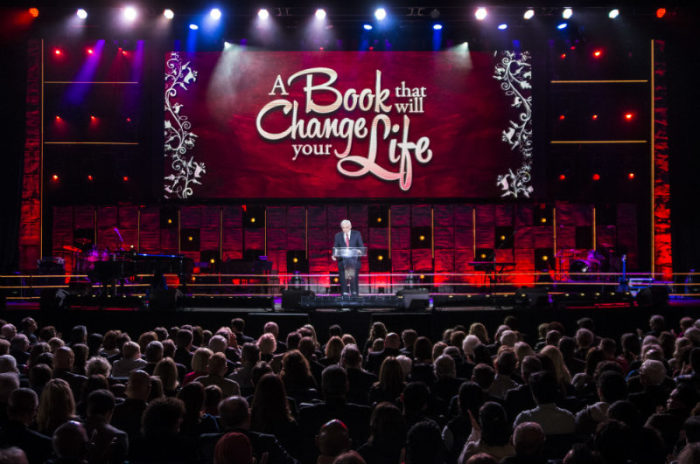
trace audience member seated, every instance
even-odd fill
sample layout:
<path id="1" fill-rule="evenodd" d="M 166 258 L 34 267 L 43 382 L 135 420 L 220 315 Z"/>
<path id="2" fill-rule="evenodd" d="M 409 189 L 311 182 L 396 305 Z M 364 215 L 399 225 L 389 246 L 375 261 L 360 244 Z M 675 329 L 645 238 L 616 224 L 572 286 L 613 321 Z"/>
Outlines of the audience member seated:
<path id="1" fill-rule="evenodd" d="M 368 441 L 358 448 L 358 452 L 367 464 L 398 463 L 403 452 L 406 439 L 406 425 L 401 411 L 394 405 L 388 402 L 384 402 L 377 405 L 373 410 L 370 421 L 370 435 Z"/>
<path id="2" fill-rule="evenodd" d="M 348 428 L 342 421 L 334 419 L 322 425 L 315 440 L 319 455 L 315 464 L 332 464 L 335 460 L 335 458 L 350 448 L 350 441 Z"/>
<path id="3" fill-rule="evenodd" d="M 17 446 L 25 451 L 29 464 L 43 464 L 50 456 L 52 452 L 51 438 L 31 429 L 35 419 L 39 403 L 37 395 L 33 390 L 26 388 L 20 388 L 11 393 L 7 409 L 8 421 L 0 430 L 0 449 L 12 446 Z"/>
<path id="4" fill-rule="evenodd" d="M 292 413 L 283 383 L 279 377 L 271 372 L 262 376 L 256 385 L 255 392 L 251 407 L 251 422 L 250 429 L 257 432 L 274 435 L 291 455 L 298 459 L 301 455 L 303 441 L 300 428 Z"/>
<path id="5" fill-rule="evenodd" d="M 227 361 L 225 355 L 222 353 L 214 353 L 209 359 L 207 366 L 208 375 L 198 377 L 194 380 L 200 383 L 204 386 L 214 385 L 218 385 L 222 390 L 224 397 L 227 397 L 235 395 L 240 395 L 240 389 L 238 384 L 233 380 L 224 377 L 227 371 Z"/>
<path id="6" fill-rule="evenodd" d="M 513 432 L 512 442 L 515 450 L 515 455 L 504 458 L 500 464 L 546 464 L 547 460 L 544 456 L 545 435 L 540 425 L 533 422 L 523 422 L 517 426 Z"/>
<path id="7" fill-rule="evenodd" d="M 90 447 L 87 460 L 91 463 L 105 463 L 116 464 L 123 463 L 128 455 L 129 443 L 127 433 L 109 424 L 115 408 L 115 397 L 109 390 L 95 390 L 87 397 L 87 414 L 85 422 L 85 429 L 90 439 Z"/>
<path id="8" fill-rule="evenodd" d="M 551 372 L 541 371 L 531 375 L 529 379 L 529 384 L 534 398 L 537 405 L 535 408 L 521 412 L 515 419 L 514 426 L 524 422 L 535 422 L 540 425 L 547 436 L 552 435 L 567 435 L 575 433 L 575 418 L 572 413 L 556 406 L 556 402 L 558 395 L 557 379 Z"/>
<path id="9" fill-rule="evenodd" d="M 515 451 L 511 442 L 511 425 L 507 418 L 504 408 L 499 404 L 495 402 L 487 402 L 479 409 L 478 422 L 472 416 L 471 425 L 471 433 L 462 451 L 458 460 L 458 464 L 464 464 L 472 456 L 479 453 L 486 453 L 494 457 L 499 461 L 507 457 L 515 455 Z"/>
<path id="10" fill-rule="evenodd" d="M 343 347 L 340 358 L 340 365 L 345 368 L 348 379 L 349 386 L 348 393 L 348 402 L 366 405 L 369 404 L 368 394 L 372 386 L 377 380 L 377 376 L 363 369 L 362 368 L 362 356 L 356 344 L 348 344 Z"/>
<path id="11" fill-rule="evenodd" d="M 250 417 L 249 406 L 246 400 L 239 396 L 231 396 L 221 401 L 219 405 L 219 418 L 222 431 L 217 433 L 204 434 L 200 435 L 196 449 L 199 462 L 209 463 L 213 461 L 216 445 L 219 440 L 228 433 L 235 432 L 245 435 L 249 440 L 253 451 L 253 455 L 258 462 L 266 455 L 269 463 L 290 464 L 298 464 L 297 460 L 290 455 L 279 442 L 274 435 L 266 434 L 250 430 Z"/>
<path id="12" fill-rule="evenodd" d="M 396 357 L 391 356 L 384 359 L 380 368 L 378 380 L 370 387 L 368 395 L 368 400 L 371 405 L 381 402 L 387 401 L 392 402 L 396 402 L 401 393 L 405 389 L 404 375 L 400 364 Z"/>
<path id="13" fill-rule="evenodd" d="M 82 463 L 86 462 L 88 445 L 89 441 L 86 431 L 82 424 L 76 421 L 68 421 L 56 429 L 52 439 L 54 452 L 57 458 L 52 460 L 46 461 L 52 464 L 63 464 Z"/>

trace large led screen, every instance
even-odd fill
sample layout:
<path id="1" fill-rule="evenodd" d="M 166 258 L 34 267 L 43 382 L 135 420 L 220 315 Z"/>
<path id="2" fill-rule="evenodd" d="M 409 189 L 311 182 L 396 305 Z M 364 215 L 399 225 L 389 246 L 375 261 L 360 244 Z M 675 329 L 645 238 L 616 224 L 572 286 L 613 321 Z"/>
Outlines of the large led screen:
<path id="1" fill-rule="evenodd" d="M 466 48 L 440 52 L 262 52 L 229 45 L 223 52 L 169 52 L 165 58 L 164 197 L 184 199 L 265 198 L 468 198 L 529 197 L 532 191 L 531 57 L 526 53 L 503 52 L 470 52 Z"/>

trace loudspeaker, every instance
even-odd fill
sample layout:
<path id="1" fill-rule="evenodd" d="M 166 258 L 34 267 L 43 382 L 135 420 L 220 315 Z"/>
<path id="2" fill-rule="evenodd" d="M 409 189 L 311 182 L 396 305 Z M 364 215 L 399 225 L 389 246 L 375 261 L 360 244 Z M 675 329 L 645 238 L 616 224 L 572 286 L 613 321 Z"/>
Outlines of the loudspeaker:
<path id="1" fill-rule="evenodd" d="M 667 286 L 650 286 L 640 290 L 636 298 L 637 304 L 641 307 L 651 307 L 658 308 L 668 306 L 669 290 Z"/>
<path id="2" fill-rule="evenodd" d="M 523 309 L 543 309 L 549 305 L 548 291 L 545 288 L 537 287 L 532 288 L 526 287 L 520 287 L 515 292 L 515 302 L 517 306 Z"/>
<path id="3" fill-rule="evenodd" d="M 283 289 L 282 292 L 282 311 L 292 311 L 301 309 L 301 300 L 303 296 L 310 297 L 314 297 L 315 293 L 309 290 L 287 289 Z"/>
<path id="4" fill-rule="evenodd" d="M 422 311 L 428 308 L 429 305 L 430 295 L 429 291 L 425 289 L 404 289 L 397 292 L 397 296 L 403 298 L 403 309 L 410 311 Z"/>

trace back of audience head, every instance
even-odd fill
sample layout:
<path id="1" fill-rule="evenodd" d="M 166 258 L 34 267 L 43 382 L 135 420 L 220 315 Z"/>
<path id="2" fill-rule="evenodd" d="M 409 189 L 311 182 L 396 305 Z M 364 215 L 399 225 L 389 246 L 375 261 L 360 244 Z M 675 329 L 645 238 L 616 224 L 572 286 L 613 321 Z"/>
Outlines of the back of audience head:
<path id="1" fill-rule="evenodd" d="M 360 368 L 362 363 L 362 356 L 360 351 L 356 345 L 352 344 L 349 344 L 344 346 L 341 352 L 340 364 L 347 369 L 348 368 Z"/>
<path id="2" fill-rule="evenodd" d="M 337 399 L 344 400 L 347 394 L 349 388 L 347 375 L 343 367 L 336 365 L 332 365 L 325 368 L 322 372 L 322 386 L 323 394 L 326 400 Z"/>
<path id="3" fill-rule="evenodd" d="M 39 402 L 37 394 L 32 390 L 28 388 L 19 388 L 10 395 L 7 408 L 8 418 L 11 420 L 15 420 L 24 424 L 27 426 L 31 425 L 37 413 Z"/>
<path id="4" fill-rule="evenodd" d="M 234 432 L 229 432 L 221 437 L 217 442 L 214 449 L 214 453 L 213 464 L 250 464 L 254 463 L 252 446 L 248 437 L 242 433 Z"/>
<path id="5" fill-rule="evenodd" d="M 696 443 L 692 443 L 685 446 L 681 452 L 678 457 L 678 464 L 697 464 L 700 460 L 700 444 Z"/>
<path id="6" fill-rule="evenodd" d="M 493 456 L 487 453 L 483 452 L 481 453 L 477 453 L 469 457 L 465 462 L 465 464 L 497 464 L 498 462 Z"/>
<path id="7" fill-rule="evenodd" d="M 438 379 L 445 378 L 456 378 L 456 365 L 454 360 L 450 355 L 443 354 L 435 360 L 434 367 L 435 374 Z"/>
<path id="8" fill-rule="evenodd" d="M 434 421 L 426 420 L 417 423 L 411 427 L 407 434 L 405 464 L 442 464 L 446 462 L 445 457 L 445 451 L 441 436 L 440 428 Z"/>
<path id="9" fill-rule="evenodd" d="M 545 434 L 540 424 L 533 422 L 522 422 L 513 430 L 513 437 L 512 441 L 517 455 L 525 457 L 525 456 L 532 457 L 539 456 L 542 452 L 545 441 Z"/>
<path id="10" fill-rule="evenodd" d="M 481 437 L 483 442 L 490 446 L 502 446 L 507 444 L 511 437 L 511 425 L 508 419 L 504 408 L 499 403 L 488 401 L 479 409 L 479 422 L 481 429 Z"/>
<path id="11" fill-rule="evenodd" d="M 541 371 L 530 375 L 529 382 L 533 397 L 538 405 L 555 403 L 559 396 L 558 384 L 555 377 L 551 372 Z"/>
<path id="12" fill-rule="evenodd" d="M 415 381 L 407 384 L 402 393 L 401 394 L 401 398 L 405 414 L 419 414 L 427 408 L 430 395 L 430 391 L 424 382 Z"/>
<path id="13" fill-rule="evenodd" d="M 639 370 L 640 374 L 640 380 L 644 386 L 657 386 L 661 385 L 666 377 L 666 369 L 663 363 L 660 361 L 652 359 L 647 359 L 642 364 Z"/>
<path id="14" fill-rule="evenodd" d="M 475 382 L 471 381 L 467 381 L 462 383 L 459 389 L 458 397 L 460 412 L 464 417 L 467 417 L 471 411 L 472 417 L 477 417 L 479 410 L 484 403 L 485 399 L 485 391 Z"/>
<path id="15" fill-rule="evenodd" d="M 143 414 L 142 423 L 142 432 L 144 437 L 158 439 L 172 438 L 178 435 L 180 430 L 180 426 L 185 414 L 185 408 L 183 402 L 177 398 L 165 397 L 155 399 L 150 402 Z"/>
<path id="16" fill-rule="evenodd" d="M 50 433 L 63 423 L 71 419 L 75 413 L 75 404 L 73 394 L 68 383 L 64 380 L 57 378 L 53 378 L 45 386 L 41 394 L 39 407 L 37 415 L 37 423 L 41 432 L 46 433 Z"/>
<path id="17" fill-rule="evenodd" d="M 343 422 L 337 419 L 333 419 L 322 425 L 316 437 L 316 445 L 321 456 L 335 457 L 348 450 L 351 445 L 348 428 Z"/>
<path id="18" fill-rule="evenodd" d="M 366 464 L 366 462 L 355 450 L 351 450 L 338 455 L 332 464 Z"/>
<path id="19" fill-rule="evenodd" d="M 238 396 L 231 396 L 224 399 L 219 403 L 218 408 L 219 416 L 224 430 L 237 428 L 244 429 L 248 429 L 250 425 L 250 420 L 249 405 L 245 398 Z"/>
<path id="20" fill-rule="evenodd" d="M 53 435 L 53 448 L 57 456 L 67 462 L 82 462 L 87 452 L 87 447 L 89 442 L 87 434 L 82 424 L 76 421 L 68 421 L 57 428 Z"/>
<path id="21" fill-rule="evenodd" d="M 472 373 L 472 380 L 478 384 L 482 389 L 486 390 L 490 387 L 493 382 L 495 376 L 495 372 L 493 368 L 489 365 L 484 363 L 480 363 L 475 366 Z"/>
<path id="22" fill-rule="evenodd" d="M 626 463 L 631 450 L 634 446 L 634 439 L 631 429 L 624 423 L 614 420 L 609 420 L 598 425 L 594 441 L 596 448 L 600 455 L 604 463 Z"/>

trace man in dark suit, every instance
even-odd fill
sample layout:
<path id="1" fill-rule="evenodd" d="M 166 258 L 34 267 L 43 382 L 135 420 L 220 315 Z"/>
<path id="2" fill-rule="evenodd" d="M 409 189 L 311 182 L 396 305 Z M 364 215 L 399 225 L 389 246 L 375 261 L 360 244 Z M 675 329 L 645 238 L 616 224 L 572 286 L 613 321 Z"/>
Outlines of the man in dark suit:
<path id="1" fill-rule="evenodd" d="M 332 257 L 333 261 L 337 261 L 338 266 L 341 291 L 343 295 L 348 295 L 348 286 L 349 284 L 351 294 L 356 297 L 359 293 L 359 287 L 358 280 L 360 265 L 360 261 L 359 257 L 349 258 L 340 258 Z M 352 226 L 350 221 L 346 219 L 341 222 L 341 227 L 342 231 L 337 233 L 334 240 L 333 248 L 352 247 L 364 247 L 360 232 L 351 230 Z M 346 279 L 346 272 L 348 277 L 352 278 Z"/>
<path id="2" fill-rule="evenodd" d="M 371 387 L 377 380 L 377 376 L 369 372 L 362 369 L 362 356 L 357 346 L 353 344 L 349 344 L 344 347 L 341 353 L 340 365 L 346 369 L 348 380 L 348 391 L 347 398 L 348 402 L 364 405 L 368 405 L 368 393 Z"/>

